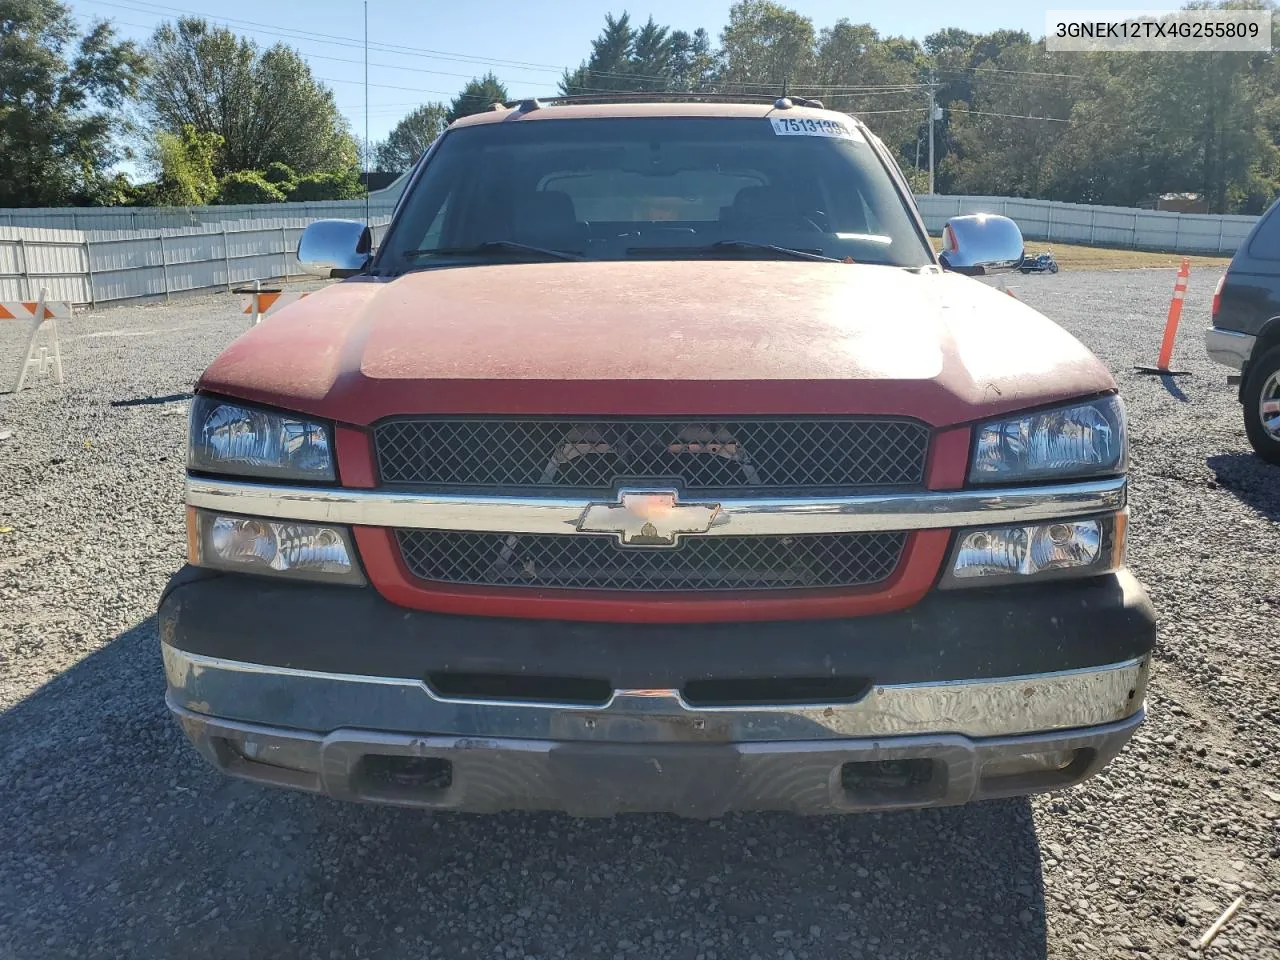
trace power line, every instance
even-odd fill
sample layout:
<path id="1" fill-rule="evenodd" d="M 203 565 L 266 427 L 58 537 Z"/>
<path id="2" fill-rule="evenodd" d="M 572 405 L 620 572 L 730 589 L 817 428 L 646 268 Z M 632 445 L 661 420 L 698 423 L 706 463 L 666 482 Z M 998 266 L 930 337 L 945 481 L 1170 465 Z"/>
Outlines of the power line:
<path id="1" fill-rule="evenodd" d="M 507 69 L 560 72 L 566 69 L 546 64 L 478 57 L 461 53 L 370 42 L 368 47 L 400 55 L 502 66 Z M 831 98 L 848 98 L 905 95 L 930 88 L 925 82 L 895 84 L 805 84 L 804 92 Z M 360 48 L 360 44 L 347 39 L 311 31 L 287 30 L 275 25 L 237 18 L 221 18 L 227 25 L 242 24 L 269 35 L 296 41 Z M 163 19 L 171 14 L 206 16 L 198 11 L 140 0 L 81 0 L 83 2 L 141 13 Z M 446 97 L 455 95 L 450 91 L 314 75 L 316 80 L 334 84 L 360 84 L 367 87 Z M 369 61 L 367 67 L 470 79 L 472 75 L 413 66 Z M 946 73 L 983 72 L 1044 77 L 1068 77 L 1072 75 L 973 67 L 964 71 L 954 68 L 943 69 Z M 669 77 L 587 70 L 590 79 L 611 79 L 667 81 Z M 742 81 L 719 85 L 733 89 L 755 87 L 771 92 L 777 84 L 753 81 Z M 366 61 L 309 52 L 302 53 L 307 58 L 359 65 Z M 913 108 L 869 111 L 853 110 L 857 115 L 882 115 L 915 112 Z M 610 87 L 576 87 L 585 93 L 612 93 L 620 91 Z M 968 112 L 1017 119 L 1057 119 L 973 111 Z M 379 114 L 389 116 L 396 112 L 391 104 L 378 107 Z M 120 21 L 125 25 L 143 29 L 153 29 L 157 24 L 145 25 Z M 346 106 L 350 112 L 367 116 L 373 111 Z M 993 78 L 997 82 L 1009 83 L 1013 81 Z"/>
<path id="2" fill-rule="evenodd" d="M 908 113 L 913 114 L 917 114 L 921 111 L 919 107 L 897 109 L 863 111 L 859 110 L 851 111 L 853 115 L 860 118 L 865 116 Z"/>
<path id="3" fill-rule="evenodd" d="M 377 83 L 369 83 L 369 87 L 416 93 L 431 94 L 448 97 L 454 97 L 458 91 L 446 91 Z M 364 81 L 357 79 L 349 79 L 325 77 L 313 74 L 314 79 L 327 83 L 354 84 L 364 87 Z"/>
<path id="4" fill-rule="evenodd" d="M 369 66 L 410 72 L 469 79 L 474 79 L 474 73 L 461 73 L 441 71 L 407 65 L 381 63 L 374 61 L 370 61 Z M 306 58 L 358 65 L 363 65 L 364 61 L 360 59 L 346 58 L 314 53 L 310 51 L 299 51 Z M 117 20 L 118 24 L 146 30 L 153 30 L 161 21 L 151 24 L 141 24 Z"/>
<path id="5" fill-rule="evenodd" d="M 959 112 L 971 115 L 988 116 L 1011 119 L 1038 120 L 1067 123 L 1076 122 L 1071 118 L 1062 118 L 1028 115 L 1018 115 L 987 111 L 968 109 L 963 109 Z"/>
<path id="6" fill-rule="evenodd" d="M 407 65 L 390 64 L 370 61 L 368 66 L 409 72 L 468 79 L 474 79 L 474 73 L 462 73 L 441 71 Z M 354 59 L 318 54 L 307 51 L 302 54 L 308 59 L 315 59 L 360 65 L 365 61 Z"/>
<path id="7" fill-rule="evenodd" d="M 317 43 L 358 49 L 361 45 L 348 39 L 318 32 L 293 29 L 239 18 L 219 17 L 189 9 L 151 3 L 146 0 L 81 0 L 81 2 L 146 14 L 163 19 L 175 15 L 187 15 L 206 18 L 233 28 L 251 27 L 259 33 L 295 41 Z M 561 66 L 480 56 L 370 41 L 370 50 L 425 59 L 455 61 L 516 70 L 562 74 L 570 68 Z M 669 78 L 647 75 L 593 71 L 592 76 L 612 78 L 661 81 Z M 392 64 L 379 64 L 392 69 L 416 69 Z M 473 78 L 474 74 L 446 74 Z"/>
<path id="8" fill-rule="evenodd" d="M 1081 80 L 1089 78 L 1084 75 L 1078 75 L 1020 70 L 1009 70 L 987 67 L 966 67 L 960 68 L 940 67 L 936 70 L 941 73 L 951 73 L 964 75 L 970 73 L 988 72 L 1018 76 L 1032 76 L 1046 78 L 1075 79 Z"/>
<path id="9" fill-rule="evenodd" d="M 956 112 L 979 116 L 987 116 L 1010 119 L 1031 120 L 1059 123 L 1067 123 L 1082 126 L 1100 126 L 1113 129 L 1133 130 L 1133 124 L 1111 122 L 1097 119 L 1073 117 L 1064 118 L 1030 115 L 1020 115 L 978 110 L 962 110 Z M 1199 128 L 1193 127 L 1171 127 L 1165 126 L 1165 129 L 1186 132 L 1194 132 Z"/>
<path id="10" fill-rule="evenodd" d="M 80 0 L 85 3 L 122 9 L 164 18 L 175 15 L 182 15 L 206 18 L 229 25 L 238 24 L 252 27 L 267 34 L 340 46 L 358 48 L 362 45 L 344 37 L 238 18 L 222 17 L 195 10 L 152 3 L 142 0 L 130 0 L 126 3 L 115 0 Z M 376 42 L 370 42 L 371 49 L 434 59 L 454 60 L 533 70 L 559 72 L 564 68 L 558 66 L 480 56 Z"/>
<path id="11" fill-rule="evenodd" d="M 432 94 L 450 97 L 455 96 L 457 91 L 448 91 L 414 87 L 370 83 L 369 86 L 415 93 Z M 364 80 L 340 79 L 313 74 L 314 79 L 328 83 L 354 83 L 364 85 Z M 308 53 L 303 56 L 361 65 L 364 61 L 345 58 L 335 58 Z M 416 72 L 437 73 L 441 72 L 421 70 L 417 68 L 375 63 L 370 62 L 370 66 L 386 67 L 392 69 L 403 69 Z M 142 29 L 153 29 L 155 25 L 146 25 L 119 21 L 122 25 L 136 27 Z M 443 75 L 473 78 L 470 74 L 443 74 Z M 343 108 L 359 112 L 358 106 L 348 106 Z M 406 106 L 421 106 L 421 101 L 408 104 Z M 102 0 L 93 0 L 93 2 L 102 2 Z"/>
<path id="12" fill-rule="evenodd" d="M 200 11 L 142 0 L 81 0 L 81 2 L 140 12 L 162 17 L 174 14 L 211 18 L 227 24 L 241 24 L 259 29 L 264 32 L 287 37 L 350 47 L 361 46 L 348 38 L 241 18 L 215 17 Z M 558 73 L 568 68 L 560 65 L 506 59 L 371 41 L 370 48 L 407 55 Z M 938 68 L 950 72 L 988 72 L 1032 76 L 1077 79 L 1087 79 L 1081 75 L 1003 69 L 991 67 L 968 67 L 964 68 Z M 596 75 L 657 80 L 665 79 L 660 77 L 600 72 Z M 778 85 L 772 82 L 744 82 L 748 85 L 772 88 Z"/>
<path id="13" fill-rule="evenodd" d="M 564 73 L 571 72 L 567 67 L 393 44 L 370 42 L 369 47 L 382 52 L 425 59 L 477 64 L 519 71 Z M 240 18 L 214 17 L 219 23 L 245 25 L 268 35 L 295 41 L 357 48 L 361 45 L 347 38 Z M 927 89 L 929 84 L 904 84 L 874 85 L 804 84 L 805 92 L 830 96 L 847 94 L 888 95 Z M 141 0 L 81 0 L 81 2 L 165 18 L 173 14 L 205 17 L 209 15 L 199 11 Z M 1082 75 L 976 66 L 939 68 L 939 72 L 961 76 L 978 73 L 992 73 L 1010 77 L 1019 76 L 1079 80 L 1088 79 Z M 368 66 L 426 74 L 471 79 L 473 75 L 406 65 L 370 62 Z M 594 79 L 615 79 L 633 81 L 668 81 L 670 77 L 588 70 L 588 76 Z M 776 82 L 740 81 L 727 86 L 771 91 L 777 88 Z M 363 61 L 307 52 L 306 57 L 360 65 Z M 449 92 L 400 87 L 384 84 L 371 84 L 383 88 L 451 96 Z M 582 87 L 583 92 L 615 92 L 611 87 Z M 148 30 L 152 27 L 131 23 L 126 25 Z"/>
<path id="14" fill-rule="evenodd" d="M 251 20 L 213 16 L 189 9 L 151 3 L 146 0 L 80 0 L 85 3 L 145 14 L 163 19 L 174 14 L 204 17 L 229 26 L 244 25 L 266 35 L 302 42 L 319 43 L 359 49 L 361 44 L 332 35 L 309 31 L 295 30 Z M 454 52 L 387 44 L 371 41 L 369 47 L 381 52 L 427 59 L 464 62 L 531 72 L 573 72 L 569 67 L 484 57 Z M 887 94 L 922 89 L 925 84 L 803 84 L 805 92 Z M 669 77 L 639 73 L 587 70 L 589 78 L 668 82 Z M 462 74 L 405 65 L 370 62 L 370 66 L 471 79 L 474 74 Z M 728 86 L 751 87 L 766 91 L 776 91 L 777 83 L 762 81 L 739 81 Z M 307 57 L 358 64 L 362 61 L 307 52 Z M 608 88 L 583 88 L 595 92 L 615 92 Z M 148 26 L 120 21 L 126 25 L 146 29 L 154 28 Z"/>

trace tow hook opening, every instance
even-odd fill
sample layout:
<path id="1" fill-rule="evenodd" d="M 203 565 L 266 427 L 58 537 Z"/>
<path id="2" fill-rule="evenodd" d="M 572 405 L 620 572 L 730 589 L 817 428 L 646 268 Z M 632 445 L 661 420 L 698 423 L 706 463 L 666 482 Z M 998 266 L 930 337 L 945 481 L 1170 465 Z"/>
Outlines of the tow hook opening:
<path id="1" fill-rule="evenodd" d="M 840 784 L 848 800 L 856 805 L 884 805 L 925 803 L 942 797 L 946 789 L 947 773 L 945 765 L 931 758 L 905 758 L 885 760 L 845 762 L 840 768 Z"/>
<path id="2" fill-rule="evenodd" d="M 413 799 L 445 792 L 453 785 L 453 764 L 448 760 L 436 757 L 368 754 L 361 758 L 355 777 L 364 793 L 403 799 Z"/>

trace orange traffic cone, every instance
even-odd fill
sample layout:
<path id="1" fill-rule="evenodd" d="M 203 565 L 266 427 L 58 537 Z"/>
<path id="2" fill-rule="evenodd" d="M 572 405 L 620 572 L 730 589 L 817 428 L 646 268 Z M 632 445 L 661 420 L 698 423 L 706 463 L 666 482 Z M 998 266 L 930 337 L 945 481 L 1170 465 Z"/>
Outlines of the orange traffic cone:
<path id="1" fill-rule="evenodd" d="M 1135 366 L 1136 372 L 1147 374 L 1164 375 L 1189 375 L 1189 371 L 1169 369 L 1189 278 L 1189 258 L 1184 257 L 1179 268 L 1156 366 Z"/>

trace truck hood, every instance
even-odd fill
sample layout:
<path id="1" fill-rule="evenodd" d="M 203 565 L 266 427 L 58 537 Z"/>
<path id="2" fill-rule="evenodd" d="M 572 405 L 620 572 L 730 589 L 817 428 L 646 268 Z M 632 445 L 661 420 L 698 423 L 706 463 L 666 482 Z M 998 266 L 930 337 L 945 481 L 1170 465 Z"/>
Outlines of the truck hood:
<path id="1" fill-rule="evenodd" d="M 397 414 L 728 415 L 737 414 L 876 414 L 912 416 L 939 427 L 1115 389 L 1108 369 L 1071 335 L 1019 301 L 967 276 L 878 266 L 776 261 L 624 262 L 566 262 L 437 268 L 386 280 L 364 279 L 334 284 L 280 311 L 239 338 L 207 370 L 198 388 L 361 426 Z"/>

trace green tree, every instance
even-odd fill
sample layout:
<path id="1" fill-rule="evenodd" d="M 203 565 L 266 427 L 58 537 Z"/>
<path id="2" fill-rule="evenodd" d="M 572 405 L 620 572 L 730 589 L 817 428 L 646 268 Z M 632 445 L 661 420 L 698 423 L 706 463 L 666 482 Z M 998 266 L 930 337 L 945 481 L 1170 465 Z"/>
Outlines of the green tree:
<path id="1" fill-rule="evenodd" d="M 671 34 L 670 59 L 671 89 L 696 91 L 705 90 L 714 86 L 717 77 L 716 58 L 710 36 L 705 29 L 699 28 L 692 33 L 678 30 Z"/>
<path id="2" fill-rule="evenodd" d="M 604 29 L 592 43 L 591 56 L 573 71 L 566 71 L 560 81 L 560 92 L 567 95 L 601 93 L 616 91 L 659 92 L 705 88 L 714 78 L 715 61 L 709 35 L 702 28 L 691 34 L 684 31 L 673 31 L 650 18 L 639 28 L 633 27 L 626 12 L 617 17 L 606 13 Z"/>
<path id="3" fill-rule="evenodd" d="M 90 198 L 90 206 L 100 206 L 156 205 L 146 200 L 146 188 L 152 185 L 134 186 L 125 174 L 117 173 L 112 176 L 99 181 L 93 194 Z"/>
<path id="4" fill-rule="evenodd" d="M 604 30 L 592 43 L 592 55 L 573 72 L 565 71 L 559 85 L 561 94 L 569 95 L 631 90 L 635 89 L 631 76 L 631 55 L 636 34 L 625 11 L 618 18 L 606 13 Z"/>
<path id="5" fill-rule="evenodd" d="M 188 124 L 201 131 L 218 133 L 224 141 L 216 166 L 217 173 L 264 169 L 275 160 L 301 172 L 339 170 L 356 165 L 355 143 L 335 103 L 332 92 L 314 79 L 308 65 L 297 52 L 280 43 L 261 52 L 255 43 L 199 18 L 185 17 L 157 28 L 147 48 L 153 70 L 143 90 L 143 108 L 156 128 L 176 132 Z"/>
<path id="6" fill-rule="evenodd" d="M 216 200 L 217 204 L 262 204 L 283 202 L 286 198 L 284 193 L 275 185 L 266 181 L 260 171 L 236 171 L 224 176 L 220 182 Z"/>
<path id="7" fill-rule="evenodd" d="M 666 91 L 673 87 L 673 46 L 669 28 L 660 26 L 650 17 L 643 27 L 636 31 L 633 36 L 627 70 L 634 78 L 634 89 L 641 91 Z"/>
<path id="8" fill-rule="evenodd" d="M 415 109 L 400 120 L 383 142 L 377 145 L 375 152 L 377 168 L 383 171 L 400 173 L 411 168 L 447 125 L 447 109 L 442 103 L 428 103 Z"/>
<path id="9" fill-rule="evenodd" d="M 1031 89 L 1031 77 L 1019 78 L 1013 75 L 997 73 L 989 61 L 1000 52 L 1001 38 L 1015 36 L 1007 31 L 998 31 L 990 35 L 975 34 L 959 28 L 947 28 L 926 37 L 924 43 L 928 71 L 936 85 L 936 101 L 944 110 L 944 117 L 935 125 L 935 149 L 938 189 L 942 192 L 953 192 L 958 189 L 954 177 L 959 161 L 955 155 L 960 148 L 952 136 L 952 121 L 974 105 L 978 89 L 990 89 L 1002 85 L 1011 92 Z M 925 119 L 928 106 L 922 102 L 920 133 L 925 137 L 928 129 Z M 1027 34 L 1016 34 L 1021 43 L 1030 42 Z"/>
<path id="10" fill-rule="evenodd" d="M 145 69 L 145 61 L 133 43 L 119 43 L 108 24 L 98 22 L 81 35 L 68 7 L 52 0 L 0 0 L 0 159 L 0 206 L 35 206 L 93 202 L 113 190 L 109 168 L 124 155 L 114 136 L 124 129 L 122 106 L 135 92 Z"/>
<path id="11" fill-rule="evenodd" d="M 1270 55 L 1219 52 L 1175 57 L 1161 54 L 1083 55 L 1088 88 L 1075 105 L 1058 149 L 1049 195 L 1081 201 L 1130 205 L 1168 191 L 1201 193 L 1212 212 L 1259 212 L 1274 194 L 1278 159 L 1276 143 L 1280 128 L 1275 66 Z"/>
<path id="12" fill-rule="evenodd" d="M 1042 41 L 1031 42 L 1026 34 L 980 37 L 973 50 L 989 66 L 974 74 L 970 84 L 970 102 L 954 101 L 946 105 L 947 155 L 939 164 L 939 181 L 956 192 L 1056 198 L 1051 187 L 1061 168 L 1063 139 L 1083 89 L 1074 78 L 1079 75 L 1068 54 L 1048 54 Z"/>
<path id="13" fill-rule="evenodd" d="M 279 161 L 269 163 L 263 173 L 263 178 L 268 182 L 274 184 L 287 193 L 298 179 L 297 173 L 289 166 Z"/>
<path id="14" fill-rule="evenodd" d="M 199 131 L 188 123 L 177 134 L 161 130 L 156 133 L 150 160 L 158 175 L 155 185 L 154 202 L 164 205 L 191 206 L 207 204 L 213 200 L 219 189 L 218 178 L 214 171 L 216 156 L 223 140 L 218 134 Z"/>
<path id="15" fill-rule="evenodd" d="M 958 72 L 966 99 L 947 102 L 939 183 L 944 191 L 1031 197 L 1131 206 L 1165 192 L 1201 193 L 1213 212 L 1260 211 L 1275 194 L 1280 155 L 1275 146 L 1280 129 L 1276 66 L 1269 54 L 1213 53 L 1172 56 L 1154 53 L 1047 53 L 1043 43 L 1016 32 L 1000 31 L 982 36 L 966 35 L 965 72 Z M 947 75 L 937 71 L 944 87 Z"/>
<path id="16" fill-rule="evenodd" d="M 927 171 L 914 169 L 914 166 L 904 166 L 902 172 L 913 194 L 926 194 L 928 191 L 928 176 Z"/>
<path id="17" fill-rule="evenodd" d="M 857 114 L 865 112 L 876 133 L 902 161 L 914 161 L 914 150 L 927 109 L 919 82 L 920 69 L 923 53 L 915 42 L 901 38 L 882 38 L 870 24 L 854 24 L 847 20 L 842 20 L 820 32 L 816 48 L 815 81 L 823 87 L 875 87 L 872 91 L 827 92 L 820 95 L 828 108 Z"/>
<path id="18" fill-rule="evenodd" d="M 1164 192 L 1200 192 L 1214 211 L 1259 212 L 1280 190 L 1280 67 L 1270 53 L 1158 54 L 1049 53 L 1043 41 L 1021 31 L 1003 29 L 981 34 L 951 27 L 927 36 L 922 45 L 904 37 L 882 37 L 870 24 L 841 20 L 817 32 L 812 21 L 774 0 L 739 0 L 732 5 L 716 51 L 706 31 L 673 31 L 650 20 L 638 27 L 625 13 L 609 16 L 582 64 L 560 78 L 562 93 L 715 89 L 764 95 L 779 93 L 785 81 L 796 95 L 817 95 L 830 107 L 862 115 L 908 170 L 927 137 L 928 84 L 932 83 L 944 117 L 934 125 L 938 190 L 1130 205 Z M 1190 0 L 1189 7 L 1254 7 L 1258 0 Z M 1272 47 L 1280 47 L 1280 21 L 1276 22 Z M 477 107 L 485 110 L 495 95 L 485 94 Z"/>
<path id="19" fill-rule="evenodd" d="M 722 32 L 720 54 L 722 83 L 731 89 L 736 85 L 747 87 L 748 92 L 781 91 L 784 83 L 797 92 L 813 79 L 815 63 L 815 30 L 812 21 L 795 11 L 768 0 L 740 0 L 731 7 L 727 24 Z"/>
<path id="20" fill-rule="evenodd" d="M 299 178 L 288 195 L 288 199 L 292 202 L 359 199 L 365 197 L 365 189 L 354 169 L 349 171 L 313 174 Z"/>
<path id="21" fill-rule="evenodd" d="M 489 110 L 494 103 L 506 103 L 510 98 L 507 89 L 491 71 L 483 77 L 469 81 L 460 93 L 452 100 L 446 116 L 447 122 L 452 123 L 463 117 Z"/>

